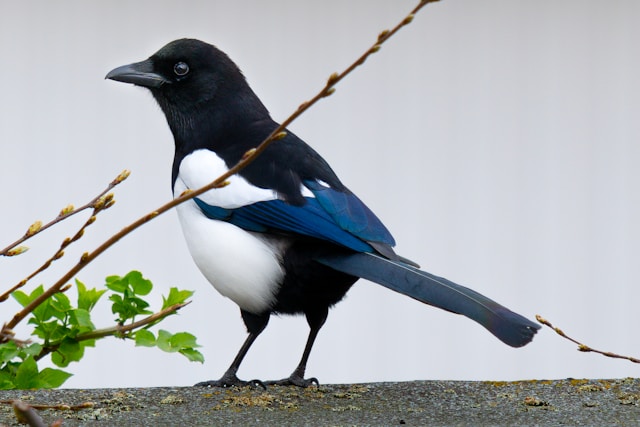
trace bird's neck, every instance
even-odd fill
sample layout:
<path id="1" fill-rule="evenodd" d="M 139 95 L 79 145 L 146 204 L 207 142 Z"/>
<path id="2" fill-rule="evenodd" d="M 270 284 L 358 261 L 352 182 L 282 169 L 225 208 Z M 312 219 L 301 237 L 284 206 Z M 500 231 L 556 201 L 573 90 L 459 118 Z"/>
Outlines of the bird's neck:
<path id="1" fill-rule="evenodd" d="M 205 149 L 213 151 L 230 166 L 239 161 L 246 151 L 257 146 L 277 125 L 270 117 L 266 109 L 255 96 L 247 98 L 237 94 L 233 97 L 222 98 L 228 100 L 224 106 L 217 105 L 213 102 L 200 105 L 194 105 L 187 114 L 169 108 L 165 110 L 175 143 L 175 151 L 173 169 L 173 183 L 175 181 L 182 159 L 196 150 Z"/>

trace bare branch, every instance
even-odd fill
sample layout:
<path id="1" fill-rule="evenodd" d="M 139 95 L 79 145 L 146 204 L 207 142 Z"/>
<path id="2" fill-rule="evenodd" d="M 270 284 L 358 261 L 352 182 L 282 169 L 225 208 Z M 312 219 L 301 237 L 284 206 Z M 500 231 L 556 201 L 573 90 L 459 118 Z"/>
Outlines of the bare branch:
<path id="1" fill-rule="evenodd" d="M 0 303 L 8 299 L 11 293 L 27 284 L 31 279 L 48 268 L 55 261 L 63 257 L 65 249 L 72 243 L 80 239 L 84 234 L 86 228 L 95 222 L 98 213 L 111 207 L 115 202 L 113 197 L 113 193 L 104 194 L 103 192 L 86 205 L 64 216 L 60 216 L 55 220 L 50 223 L 51 225 L 75 213 L 93 206 L 93 213 L 73 236 L 65 238 L 57 251 L 37 269 L 25 278 L 9 289 L 0 295 Z M 35 230 L 32 234 L 26 233 L 24 238 L 30 238 L 44 228 L 35 228 L 32 226 L 29 230 Z M 117 177 L 109 186 L 117 185 L 119 182 Z M 123 176 L 124 172 L 119 175 L 119 177 Z M 16 249 L 11 249 L 9 253 L 14 250 Z"/>
<path id="2" fill-rule="evenodd" d="M 23 243 L 27 240 L 52 226 L 80 212 L 89 208 L 93 208 L 95 204 L 99 201 L 101 197 L 108 193 L 112 189 L 126 179 L 127 179 L 130 173 L 128 170 L 124 170 L 105 189 L 90 201 L 84 205 L 78 208 L 74 208 L 73 205 L 68 205 L 60 211 L 57 217 L 46 224 L 43 225 L 40 221 L 35 221 L 28 229 L 24 235 L 0 251 L 0 256 L 12 256 L 17 254 L 10 253 L 19 245 Z M 20 253 L 27 251 L 23 248 Z"/>
<path id="3" fill-rule="evenodd" d="M 536 320 L 540 323 L 554 330 L 557 334 L 566 339 L 578 345 L 578 351 L 585 352 L 592 352 L 600 354 L 604 356 L 612 358 L 616 358 L 628 360 L 634 363 L 640 363 L 640 359 L 628 356 L 619 355 L 611 352 L 607 352 L 594 349 L 572 338 L 567 335 L 559 328 L 553 326 L 550 322 L 539 315 L 536 315 Z"/>

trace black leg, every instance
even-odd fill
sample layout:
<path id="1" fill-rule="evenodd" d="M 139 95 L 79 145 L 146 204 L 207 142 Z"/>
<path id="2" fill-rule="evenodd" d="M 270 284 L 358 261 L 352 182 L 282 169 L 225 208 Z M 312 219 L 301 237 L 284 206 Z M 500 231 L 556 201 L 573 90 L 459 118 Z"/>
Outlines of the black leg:
<path id="1" fill-rule="evenodd" d="M 247 353 L 249 349 L 255 340 L 267 326 L 271 314 L 255 315 L 242 310 L 241 313 L 249 334 L 230 366 L 223 376 L 218 380 L 210 380 L 197 383 L 195 386 L 223 387 L 257 385 L 264 388 L 264 384 L 259 380 L 244 381 L 239 379 L 236 375 L 240 365 Z"/>
<path id="2" fill-rule="evenodd" d="M 319 385 L 318 380 L 314 377 L 306 379 L 304 378 L 307 362 L 312 348 L 319 331 L 326 321 L 328 313 L 328 307 L 317 311 L 304 313 L 306 314 L 307 321 L 310 327 L 310 331 L 301 360 L 292 374 L 287 378 L 281 380 L 264 382 L 268 385 L 293 385 L 305 388 L 313 384 Z"/>

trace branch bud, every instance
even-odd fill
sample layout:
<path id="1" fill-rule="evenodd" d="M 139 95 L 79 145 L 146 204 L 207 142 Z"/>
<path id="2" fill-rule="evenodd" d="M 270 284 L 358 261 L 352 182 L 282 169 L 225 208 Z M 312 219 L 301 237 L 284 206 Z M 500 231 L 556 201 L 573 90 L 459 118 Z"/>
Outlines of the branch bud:
<path id="1" fill-rule="evenodd" d="M 28 229 L 26 233 L 26 237 L 30 237 L 37 233 L 42 227 L 42 222 L 38 220 L 39 221 L 35 221 Z"/>
<path id="2" fill-rule="evenodd" d="M 282 131 L 275 135 L 274 134 L 273 140 L 276 141 L 280 140 L 286 137 L 287 136 L 287 132 L 286 131 Z"/>
<path id="3" fill-rule="evenodd" d="M 75 208 L 74 209 L 74 205 L 70 204 L 69 204 L 61 210 L 58 216 L 58 217 L 62 217 L 67 215 L 73 212 Z"/>
<path id="4" fill-rule="evenodd" d="M 10 256 L 16 256 L 21 254 L 29 250 L 29 247 L 25 246 L 18 246 L 6 252 L 6 256 L 12 257 Z"/>
<path id="5" fill-rule="evenodd" d="M 378 38 L 378 42 L 380 42 L 387 37 L 390 31 L 387 29 L 386 29 L 379 33 Z"/>
<path id="6" fill-rule="evenodd" d="M 112 184 L 118 184 L 127 179 L 129 176 L 131 172 L 130 171 L 125 169 L 115 178 Z"/>
<path id="7" fill-rule="evenodd" d="M 81 229 L 73 236 L 72 241 L 76 241 L 80 239 L 84 234 L 84 229 Z"/>
<path id="8" fill-rule="evenodd" d="M 116 200 L 112 198 L 104 205 L 103 210 L 109 209 L 111 207 L 116 203 Z"/>
<path id="9" fill-rule="evenodd" d="M 411 14 L 404 19 L 403 24 L 403 25 L 407 25 L 411 23 L 413 20 L 415 15 Z"/>
<path id="10" fill-rule="evenodd" d="M 323 97 L 327 97 L 332 95 L 336 91 L 335 87 L 331 87 L 330 89 L 329 87 L 323 95 Z"/>
<path id="11" fill-rule="evenodd" d="M 327 81 L 327 86 L 331 86 L 335 84 L 339 80 L 339 76 L 337 72 L 335 72 L 331 74 Z"/>
<path id="12" fill-rule="evenodd" d="M 253 156 L 256 151 L 256 149 L 255 147 L 248 150 L 243 154 L 242 159 L 242 160 L 246 160 L 249 157 Z"/>
<path id="13" fill-rule="evenodd" d="M 109 193 L 99 198 L 93 205 L 94 210 L 97 211 L 101 211 L 99 210 L 105 209 L 105 205 L 112 201 L 114 197 L 113 193 Z"/>

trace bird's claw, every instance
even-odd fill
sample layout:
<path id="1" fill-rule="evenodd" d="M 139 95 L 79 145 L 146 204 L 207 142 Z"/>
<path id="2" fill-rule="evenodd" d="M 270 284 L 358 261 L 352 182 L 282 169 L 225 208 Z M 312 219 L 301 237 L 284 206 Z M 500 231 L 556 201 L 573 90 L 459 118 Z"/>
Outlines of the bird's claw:
<path id="1" fill-rule="evenodd" d="M 266 386 L 264 382 L 260 380 L 255 379 L 248 381 L 241 380 L 234 375 L 229 377 L 225 376 L 218 380 L 212 380 L 200 382 L 195 384 L 194 386 L 199 387 L 217 387 L 221 388 L 238 387 L 259 387 L 266 391 Z"/>
<path id="2" fill-rule="evenodd" d="M 319 388 L 319 382 L 317 378 L 313 377 L 306 379 L 299 376 L 293 375 L 289 377 L 284 379 L 272 381 L 267 381 L 263 383 L 267 385 L 291 386 L 295 386 L 305 388 L 315 384 Z"/>

